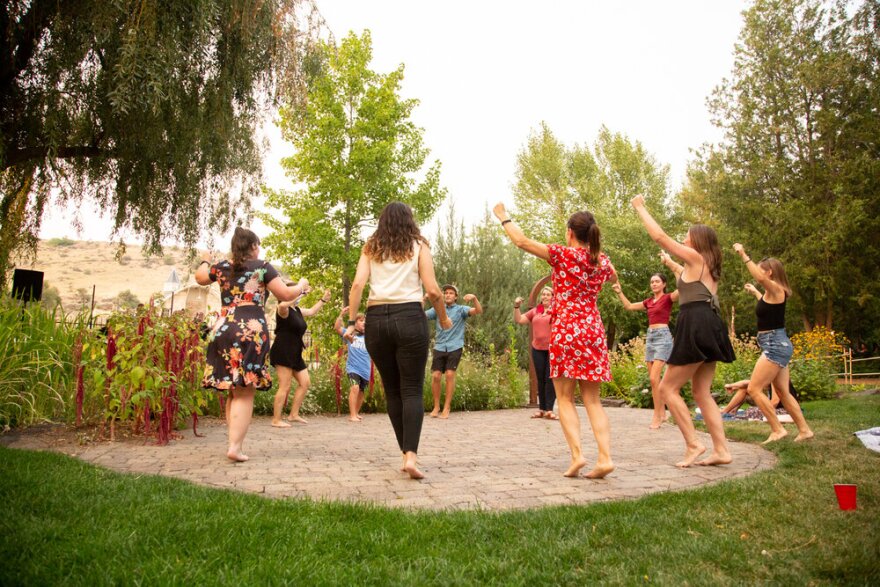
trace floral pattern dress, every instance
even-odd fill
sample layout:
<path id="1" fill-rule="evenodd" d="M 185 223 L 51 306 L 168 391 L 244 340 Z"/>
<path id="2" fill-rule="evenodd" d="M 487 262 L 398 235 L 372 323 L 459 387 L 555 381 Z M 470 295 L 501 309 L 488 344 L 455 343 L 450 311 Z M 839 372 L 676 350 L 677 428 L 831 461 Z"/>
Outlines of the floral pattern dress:
<path id="1" fill-rule="evenodd" d="M 553 300 L 551 319 L 551 332 L 549 348 L 550 376 L 597 382 L 610 381 L 611 377 L 605 329 L 597 307 L 597 296 L 603 285 L 615 272 L 609 258 L 602 252 L 596 264 L 591 261 L 588 249 L 549 244 L 549 262 L 552 268 Z"/>
<path id="2" fill-rule="evenodd" d="M 208 337 L 207 361 L 202 386 L 223 391 L 236 387 L 254 386 L 258 390 L 271 389 L 272 381 L 265 362 L 269 352 L 269 334 L 264 308 L 268 293 L 265 285 L 280 275 L 268 262 L 254 259 L 245 261 L 241 270 L 234 270 L 232 263 L 225 260 L 210 267 L 210 280 L 220 283 L 222 310 Z"/>

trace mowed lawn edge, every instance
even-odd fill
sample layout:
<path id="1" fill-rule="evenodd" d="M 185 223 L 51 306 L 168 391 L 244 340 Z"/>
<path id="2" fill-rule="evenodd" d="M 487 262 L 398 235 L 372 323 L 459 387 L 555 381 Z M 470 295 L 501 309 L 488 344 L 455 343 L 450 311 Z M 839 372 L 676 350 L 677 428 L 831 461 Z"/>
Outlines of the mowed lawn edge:
<path id="1" fill-rule="evenodd" d="M 657 494 L 634 500 L 496 513 L 483 511 L 429 512 L 297 499 L 274 500 L 243 493 L 206 488 L 175 479 L 115 473 L 59 454 L 0 448 L 0 562 L 0 584 L 319 584 L 511 585 L 608 583 L 719 584 L 766 582 L 792 584 L 878 584 L 880 572 L 880 454 L 866 450 L 852 432 L 880 425 L 880 394 L 804 403 L 804 411 L 817 437 L 799 445 L 787 439 L 768 447 L 780 458 L 776 469 L 694 490 Z M 759 443 L 769 432 L 764 423 L 728 423 L 725 428 L 732 439 Z M 858 510 L 840 512 L 832 488 L 837 481 L 858 484 Z"/>

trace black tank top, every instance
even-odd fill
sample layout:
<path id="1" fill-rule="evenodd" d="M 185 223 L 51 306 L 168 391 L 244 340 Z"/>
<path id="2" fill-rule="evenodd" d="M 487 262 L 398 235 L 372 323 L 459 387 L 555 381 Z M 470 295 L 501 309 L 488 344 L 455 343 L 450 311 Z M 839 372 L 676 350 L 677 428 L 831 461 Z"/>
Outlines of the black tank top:
<path id="1" fill-rule="evenodd" d="M 787 297 L 783 302 L 776 304 L 767 303 L 762 296 L 758 301 L 756 306 L 757 326 L 758 331 L 764 331 L 775 330 L 785 328 L 785 312 Z"/>
<path id="2" fill-rule="evenodd" d="M 276 311 L 276 325 L 275 329 L 276 337 L 281 336 L 297 338 L 301 339 L 307 329 L 307 325 L 298 306 L 293 306 L 288 309 L 288 316 L 284 319 Z"/>

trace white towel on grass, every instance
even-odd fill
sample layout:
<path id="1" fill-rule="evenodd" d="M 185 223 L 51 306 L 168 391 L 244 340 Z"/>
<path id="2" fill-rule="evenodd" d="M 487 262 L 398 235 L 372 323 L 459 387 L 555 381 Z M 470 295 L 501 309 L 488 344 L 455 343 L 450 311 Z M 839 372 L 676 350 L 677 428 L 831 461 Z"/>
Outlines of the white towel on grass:
<path id="1" fill-rule="evenodd" d="M 876 452 L 880 452 L 880 427 L 875 427 L 866 430 L 858 431 L 854 433 L 868 449 Z"/>

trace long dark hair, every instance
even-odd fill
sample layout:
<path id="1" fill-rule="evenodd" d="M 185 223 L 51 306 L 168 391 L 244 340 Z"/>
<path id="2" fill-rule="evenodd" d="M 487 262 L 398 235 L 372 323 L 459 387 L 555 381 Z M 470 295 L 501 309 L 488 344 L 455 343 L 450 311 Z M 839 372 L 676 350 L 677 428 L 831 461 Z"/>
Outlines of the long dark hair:
<path id="1" fill-rule="evenodd" d="M 588 246 L 590 252 L 591 262 L 596 263 L 601 250 L 600 241 L 600 230 L 592 213 L 585 211 L 580 211 L 573 214 L 569 219 L 567 223 L 567 228 L 571 229 L 575 237 L 579 242 Z"/>
<path id="2" fill-rule="evenodd" d="M 703 224 L 695 224 L 689 229 L 691 243 L 693 247 L 703 258 L 709 267 L 710 273 L 715 281 L 719 281 L 721 276 L 722 264 L 722 255 L 716 232 L 710 227 Z"/>
<path id="3" fill-rule="evenodd" d="M 261 242 L 258 236 L 249 229 L 238 226 L 235 230 L 231 240 L 231 254 L 234 270 L 240 270 L 244 267 L 244 262 L 249 258 L 254 245 L 259 246 Z"/>
<path id="4" fill-rule="evenodd" d="M 414 255 L 413 242 L 419 242 L 428 244 L 421 234 L 410 207 L 402 202 L 389 202 L 380 214 L 376 231 L 366 241 L 364 251 L 368 256 L 379 262 L 389 259 L 395 262 L 400 263 L 410 259 Z"/>

